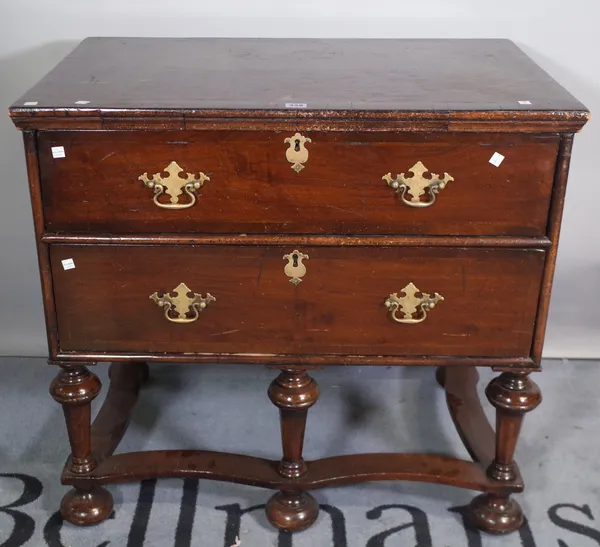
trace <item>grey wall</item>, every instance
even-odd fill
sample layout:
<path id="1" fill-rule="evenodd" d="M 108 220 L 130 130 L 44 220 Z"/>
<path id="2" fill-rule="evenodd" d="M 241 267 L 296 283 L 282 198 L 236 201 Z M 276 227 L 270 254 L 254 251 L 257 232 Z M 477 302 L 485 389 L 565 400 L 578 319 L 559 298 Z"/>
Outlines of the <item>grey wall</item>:
<path id="1" fill-rule="evenodd" d="M 512 39 L 540 65 L 595 112 L 600 112 L 600 59 L 597 35 L 600 7 L 597 0 L 506 0 L 497 3 L 478 0 L 422 0 L 413 3 L 394 0 L 298 0 L 293 2 L 277 0 L 221 0 L 214 2 L 191 0 L 105 0 L 98 2 L 76 0 L 0 0 L 0 105 L 7 107 L 86 36 L 237 36 L 308 37 L 488 37 Z M 576 139 L 545 354 L 554 357 L 600 357 L 600 232 L 597 228 L 600 208 L 600 163 L 595 155 L 600 153 L 600 126 L 594 118 Z M 45 355 L 46 347 L 40 293 L 21 139 L 6 116 L 0 116 L 0 355 Z"/>

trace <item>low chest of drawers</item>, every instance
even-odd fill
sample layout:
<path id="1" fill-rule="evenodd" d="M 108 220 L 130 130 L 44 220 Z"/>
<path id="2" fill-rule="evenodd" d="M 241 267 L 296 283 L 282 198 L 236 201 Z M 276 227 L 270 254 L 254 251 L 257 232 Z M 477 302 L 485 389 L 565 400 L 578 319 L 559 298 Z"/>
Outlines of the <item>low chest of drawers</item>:
<path id="1" fill-rule="evenodd" d="M 586 122 L 589 112 L 510 42 L 502 40 L 318 40 L 89 38 L 9 109 L 14 123 L 23 130 L 44 299 L 51 364 L 59 368 L 50 393 L 63 406 L 71 448 L 61 481 L 72 486 L 60 505 L 64 518 L 75 524 L 93 524 L 108 518 L 114 504 L 105 484 L 155 477 L 197 477 L 251 484 L 277 490 L 267 504 L 267 517 L 276 527 L 297 532 L 315 522 L 319 509 L 310 489 L 362 481 L 398 479 L 435 482 L 481 491 L 470 506 L 473 525 L 492 533 L 512 532 L 523 523 L 523 512 L 511 495 L 524 487 L 513 457 L 523 416 L 541 402 L 541 394 L 529 374 L 539 369 L 573 136 Z M 155 361 L 178 363 L 243 363 L 281 368 L 267 393 L 280 412 L 283 455 L 279 461 L 199 450 L 114 454 L 141 386 Z M 433 366 L 472 461 L 432 454 L 361 454 L 304 462 L 302 452 L 307 412 L 320 395 L 312 370 L 331 365 Z M 476 394 L 477 366 L 493 367 L 499 373 L 485 391 L 497 414 L 495 430 L 486 420 Z M 104 405 L 92 424 L 90 402 L 100 393 L 101 383 L 87 365 L 111 361 L 111 383 Z"/>

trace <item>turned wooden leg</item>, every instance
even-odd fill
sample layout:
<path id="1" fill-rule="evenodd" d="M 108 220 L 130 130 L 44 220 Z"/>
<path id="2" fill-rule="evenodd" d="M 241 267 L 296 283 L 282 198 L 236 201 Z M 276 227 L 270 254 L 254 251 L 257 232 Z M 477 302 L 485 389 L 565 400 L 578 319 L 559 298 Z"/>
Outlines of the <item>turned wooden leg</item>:
<path id="1" fill-rule="evenodd" d="M 289 479 L 299 478 L 308 471 L 302 456 L 307 414 L 308 409 L 316 403 L 319 393 L 317 383 L 304 371 L 284 369 L 270 387 L 268 393 L 270 399 L 280 410 L 280 416 L 283 456 L 278 469 L 280 475 Z M 277 528 L 288 531 L 300 531 L 312 525 L 318 516 L 319 505 L 312 495 L 299 490 L 276 492 L 266 505 L 266 512 L 269 522 Z"/>
<path id="2" fill-rule="evenodd" d="M 510 482 L 515 480 L 516 476 L 515 466 L 513 458 L 524 416 L 528 412 L 536 408 L 541 402 L 541 393 L 537 385 L 524 373 L 504 373 L 491 381 L 486 390 L 486 395 L 491 404 L 496 408 L 496 443 L 494 460 L 488 469 L 488 476 L 499 482 Z M 521 527 L 524 517 L 519 504 L 508 496 L 485 494 L 475 497 L 470 507 L 472 520 L 477 527 L 487 532 L 497 534 L 509 533 Z"/>
<path id="3" fill-rule="evenodd" d="M 89 473 L 97 466 L 91 452 L 91 403 L 101 390 L 100 380 L 83 365 L 62 365 L 58 374 L 50 386 L 50 392 L 53 398 L 61 404 L 64 412 L 71 451 L 71 456 L 68 463 L 70 472 L 82 475 Z M 77 525 L 92 525 L 103 521 L 112 513 L 113 501 L 111 494 L 102 487 L 75 487 L 65 495 L 61 503 L 61 513 L 65 520 Z"/>

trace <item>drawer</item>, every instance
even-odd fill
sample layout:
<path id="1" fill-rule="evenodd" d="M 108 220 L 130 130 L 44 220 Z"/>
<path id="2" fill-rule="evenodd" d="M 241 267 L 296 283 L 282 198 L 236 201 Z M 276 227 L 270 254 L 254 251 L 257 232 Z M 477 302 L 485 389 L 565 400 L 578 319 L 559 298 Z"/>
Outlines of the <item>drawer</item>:
<path id="1" fill-rule="evenodd" d="M 437 355 L 453 356 L 529 357 L 545 253 L 539 250 L 466 248 L 368 247 L 312 247 L 297 249 L 275 246 L 258 247 L 228 246 L 95 246 L 53 245 L 50 249 L 61 351 L 188 354 L 201 353 L 332 355 L 337 354 L 409 356 Z M 443 297 L 429 312 L 418 290 Z M 167 292 L 171 297 L 171 309 L 157 305 Z M 61 262 L 72 258 L 75 268 L 65 270 Z M 294 250 L 309 257 L 304 259 L 298 254 L 294 265 Z"/>
<path id="2" fill-rule="evenodd" d="M 390 234 L 541 236 L 545 234 L 558 142 L 558 135 L 447 133 L 386 133 L 304 132 L 311 142 L 296 143 L 293 133 L 237 131 L 157 132 L 77 132 L 44 132 L 39 135 L 39 158 L 46 230 L 50 232 L 177 233 Z M 166 190 L 159 196 L 139 178 L 145 175 Z M 495 152 L 505 157 L 498 167 L 489 162 Z M 52 148 L 63 146 L 65 157 L 53 157 Z M 437 194 L 430 191 L 433 180 L 445 186 Z M 185 180 L 193 185 L 185 192 Z"/>

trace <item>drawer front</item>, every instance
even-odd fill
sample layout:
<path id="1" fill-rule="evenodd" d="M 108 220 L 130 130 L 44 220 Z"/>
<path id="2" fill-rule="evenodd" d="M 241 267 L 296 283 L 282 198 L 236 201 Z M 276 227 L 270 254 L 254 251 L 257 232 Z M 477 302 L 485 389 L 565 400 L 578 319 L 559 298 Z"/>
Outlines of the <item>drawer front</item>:
<path id="1" fill-rule="evenodd" d="M 460 134 L 305 132 L 301 141 L 289 132 L 103 132 L 83 131 L 79 132 L 46 132 L 39 134 L 39 154 L 46 229 L 50 232 L 206 233 L 502 235 L 540 236 L 545 233 L 558 141 L 556 135 L 498 134 Z M 489 162 L 495 152 L 505 157 L 498 167 Z M 64 157 L 53 157 L 52 148 L 64 147 Z"/>
<path id="2" fill-rule="evenodd" d="M 297 249 L 282 247 L 195 246 L 93 246 L 53 245 L 51 255 L 61 350 L 151 353 L 198 353 L 342 355 L 529 357 L 545 253 L 538 250 L 454 248 L 357 248 L 312 247 Z M 65 270 L 62 261 L 72 259 L 75 267 Z M 169 306 L 158 304 L 166 302 L 165 293 L 171 295 Z M 429 310 L 426 302 L 438 303 Z M 415 290 L 430 294 L 430 300 Z"/>

